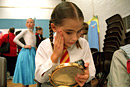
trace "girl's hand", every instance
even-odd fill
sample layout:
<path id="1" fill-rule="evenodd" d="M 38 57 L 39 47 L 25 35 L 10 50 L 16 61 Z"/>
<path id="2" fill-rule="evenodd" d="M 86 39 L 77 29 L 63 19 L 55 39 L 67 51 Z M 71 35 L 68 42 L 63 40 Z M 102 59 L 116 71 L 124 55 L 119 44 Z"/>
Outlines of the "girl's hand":
<path id="1" fill-rule="evenodd" d="M 31 49 L 31 45 L 25 45 L 24 48 L 26 48 L 27 50 L 27 48 Z"/>
<path id="2" fill-rule="evenodd" d="M 84 71 L 86 73 L 82 74 L 78 74 L 76 78 L 75 79 L 79 86 L 82 87 L 83 87 L 84 83 L 85 84 L 89 77 L 89 68 L 88 70 L 89 63 L 85 63 L 85 67 L 86 67 Z"/>
<path id="3" fill-rule="evenodd" d="M 63 36 L 62 31 L 63 30 L 59 29 L 58 30 L 55 37 L 54 48 L 52 56 L 51 55 L 52 62 L 57 63 L 59 57 L 61 57 L 63 53 L 64 45 L 64 40 Z"/>

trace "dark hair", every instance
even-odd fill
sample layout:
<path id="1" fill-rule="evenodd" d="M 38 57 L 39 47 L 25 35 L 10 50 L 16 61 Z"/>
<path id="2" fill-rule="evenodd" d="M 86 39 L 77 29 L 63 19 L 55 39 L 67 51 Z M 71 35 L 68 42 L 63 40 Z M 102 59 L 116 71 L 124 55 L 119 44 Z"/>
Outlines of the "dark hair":
<path id="1" fill-rule="evenodd" d="M 15 32 L 15 28 L 13 27 L 12 26 L 9 30 L 9 32 L 14 33 Z"/>
<path id="2" fill-rule="evenodd" d="M 43 29 L 39 26 L 34 27 L 36 28 L 36 31 L 41 30 Z"/>
<path id="3" fill-rule="evenodd" d="M 85 30 L 88 30 L 88 25 L 85 21 L 83 24 Z"/>
<path id="4" fill-rule="evenodd" d="M 63 20 L 67 18 L 74 19 L 80 19 L 84 20 L 83 13 L 82 12 L 74 3 L 70 2 L 62 2 L 56 6 L 53 11 L 51 15 L 51 17 L 49 26 L 50 32 L 49 30 L 50 34 L 50 38 L 49 36 L 51 42 L 52 48 L 53 46 L 53 42 L 52 44 L 53 40 L 53 30 L 51 28 L 51 23 L 54 23 L 56 25 L 62 25 L 63 24 Z M 76 45 L 78 49 L 80 47 L 81 49 L 80 43 L 79 45 L 79 40 L 78 42 L 77 40 Z"/>

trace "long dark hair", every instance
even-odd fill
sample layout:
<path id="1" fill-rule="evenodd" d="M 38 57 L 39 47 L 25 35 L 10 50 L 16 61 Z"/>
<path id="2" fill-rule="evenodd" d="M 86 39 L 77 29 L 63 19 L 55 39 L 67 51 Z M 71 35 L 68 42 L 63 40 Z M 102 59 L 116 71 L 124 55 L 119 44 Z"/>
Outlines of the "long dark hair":
<path id="1" fill-rule="evenodd" d="M 49 25 L 49 29 L 50 35 L 49 33 L 50 38 L 49 36 L 51 43 L 51 44 L 54 49 L 53 42 L 53 30 L 51 28 L 51 23 L 53 23 L 58 26 L 59 24 L 61 26 L 63 23 L 63 19 L 69 18 L 72 19 L 77 19 L 84 20 L 83 13 L 82 12 L 74 3 L 70 2 L 62 2 L 56 6 L 53 11 L 51 15 L 51 17 Z M 77 39 L 76 45 L 78 49 L 80 47 L 81 49 L 81 47 L 78 40 Z"/>

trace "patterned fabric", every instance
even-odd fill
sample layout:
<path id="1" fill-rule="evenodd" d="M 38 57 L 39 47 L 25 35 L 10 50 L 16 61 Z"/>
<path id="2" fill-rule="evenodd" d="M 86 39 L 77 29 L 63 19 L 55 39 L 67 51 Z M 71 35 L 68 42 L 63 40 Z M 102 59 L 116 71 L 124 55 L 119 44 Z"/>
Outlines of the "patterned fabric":
<path id="1" fill-rule="evenodd" d="M 70 60 L 69 54 L 68 53 L 67 48 L 64 48 L 63 56 L 62 57 L 60 61 L 60 65 L 62 63 L 68 63 Z"/>

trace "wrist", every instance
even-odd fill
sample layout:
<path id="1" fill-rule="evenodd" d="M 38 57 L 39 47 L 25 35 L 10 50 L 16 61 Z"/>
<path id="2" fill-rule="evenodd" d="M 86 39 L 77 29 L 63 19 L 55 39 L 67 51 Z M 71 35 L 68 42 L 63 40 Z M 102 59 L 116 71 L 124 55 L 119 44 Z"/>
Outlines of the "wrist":
<path id="1" fill-rule="evenodd" d="M 25 48 L 25 45 L 22 47 Z"/>
<path id="2" fill-rule="evenodd" d="M 53 63 L 57 63 L 58 59 L 58 57 L 53 53 L 51 57 L 51 59 Z"/>

